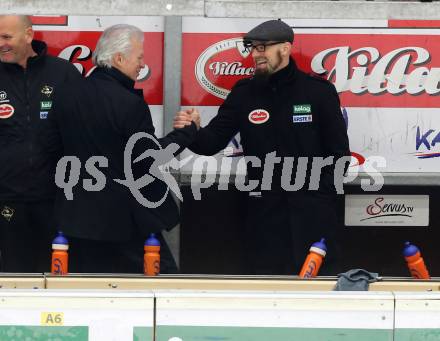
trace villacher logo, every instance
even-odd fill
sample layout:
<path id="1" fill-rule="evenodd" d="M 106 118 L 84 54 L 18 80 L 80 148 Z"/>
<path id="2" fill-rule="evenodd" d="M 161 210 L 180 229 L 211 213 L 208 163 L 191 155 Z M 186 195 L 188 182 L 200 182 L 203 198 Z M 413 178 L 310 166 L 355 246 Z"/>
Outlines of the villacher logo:
<path id="1" fill-rule="evenodd" d="M 396 216 L 413 218 L 412 212 L 414 212 L 414 206 L 405 205 L 404 203 L 398 203 L 392 202 L 386 203 L 384 197 L 379 197 L 374 200 L 374 202 L 366 207 L 366 212 L 369 217 L 361 219 L 362 221 L 384 217 Z"/>
<path id="2" fill-rule="evenodd" d="M 201 54 L 198 58 L 195 65 L 195 77 L 203 89 L 215 96 L 219 98 L 225 99 L 236 81 L 244 77 L 253 75 L 254 69 L 252 60 L 244 61 L 251 53 L 243 47 L 243 37 L 236 37 L 218 42 L 210 46 L 205 50 Z M 218 77 L 224 78 L 222 83 L 226 84 L 219 85 Z M 240 61 L 240 59 L 245 59 Z M 250 63 L 253 65 L 248 65 Z"/>

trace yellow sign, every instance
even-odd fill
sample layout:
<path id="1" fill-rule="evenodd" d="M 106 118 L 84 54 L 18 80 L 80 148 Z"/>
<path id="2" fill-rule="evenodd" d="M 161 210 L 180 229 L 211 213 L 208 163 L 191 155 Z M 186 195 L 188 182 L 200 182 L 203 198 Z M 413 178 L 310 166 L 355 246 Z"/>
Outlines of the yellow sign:
<path id="1" fill-rule="evenodd" d="M 64 323 L 64 314 L 59 312 L 42 312 L 41 315 L 41 325 L 48 326 L 62 326 Z"/>

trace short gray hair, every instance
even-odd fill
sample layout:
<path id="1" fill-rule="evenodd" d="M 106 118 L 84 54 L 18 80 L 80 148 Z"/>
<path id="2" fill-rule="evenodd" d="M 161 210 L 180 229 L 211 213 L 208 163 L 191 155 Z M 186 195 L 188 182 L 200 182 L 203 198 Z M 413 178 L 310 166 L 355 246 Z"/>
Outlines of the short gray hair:
<path id="1" fill-rule="evenodd" d="M 110 68 L 111 66 L 112 58 L 114 54 L 119 53 L 126 55 L 130 52 L 132 45 L 131 38 L 137 39 L 143 44 L 143 32 L 138 27 L 125 24 L 117 24 L 119 25 L 114 25 L 104 30 L 97 44 L 92 56 L 93 63 L 97 66 L 106 67 Z"/>

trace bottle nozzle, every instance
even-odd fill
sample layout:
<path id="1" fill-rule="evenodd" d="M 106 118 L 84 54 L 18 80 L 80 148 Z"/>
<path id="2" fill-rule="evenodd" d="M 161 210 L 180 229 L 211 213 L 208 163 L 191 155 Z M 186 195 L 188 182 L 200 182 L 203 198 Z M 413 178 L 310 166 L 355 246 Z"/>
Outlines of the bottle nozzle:
<path id="1" fill-rule="evenodd" d="M 155 233 L 151 233 L 149 237 L 146 240 L 144 244 L 144 246 L 160 246 L 160 241 L 155 237 Z"/>
<path id="2" fill-rule="evenodd" d="M 416 246 L 412 244 L 408 241 L 407 240 L 404 244 L 404 246 L 403 255 L 406 257 L 414 255 L 418 252 L 420 252 L 420 251 L 417 246 Z"/>
<path id="3" fill-rule="evenodd" d="M 327 248 L 325 242 L 325 238 L 320 238 L 322 239 L 318 242 L 313 243 L 310 249 L 310 250 L 314 250 L 317 251 L 324 256 L 325 256 L 326 252 L 327 252 Z"/>
<path id="4" fill-rule="evenodd" d="M 57 235 L 52 242 L 52 248 L 58 248 L 67 250 L 68 248 L 68 244 L 69 244 L 67 239 L 64 235 L 62 231 L 58 231 L 57 234 Z"/>

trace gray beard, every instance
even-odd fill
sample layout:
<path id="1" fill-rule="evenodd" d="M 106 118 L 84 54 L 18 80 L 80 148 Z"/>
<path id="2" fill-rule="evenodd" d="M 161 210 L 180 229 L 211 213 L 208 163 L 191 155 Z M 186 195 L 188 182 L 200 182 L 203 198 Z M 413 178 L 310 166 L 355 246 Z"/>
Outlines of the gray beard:
<path id="1" fill-rule="evenodd" d="M 270 76 L 274 73 L 273 70 L 278 68 L 282 62 L 282 57 L 280 52 L 278 51 L 277 57 L 278 56 L 277 64 L 273 68 L 267 68 L 264 70 L 258 69 L 256 68 L 254 72 L 254 78 L 259 82 L 267 82 Z"/>
<path id="2" fill-rule="evenodd" d="M 260 83 L 263 83 L 267 82 L 271 74 L 268 70 L 263 70 L 265 71 L 260 70 L 256 70 L 254 73 L 254 77 L 253 78 Z"/>

